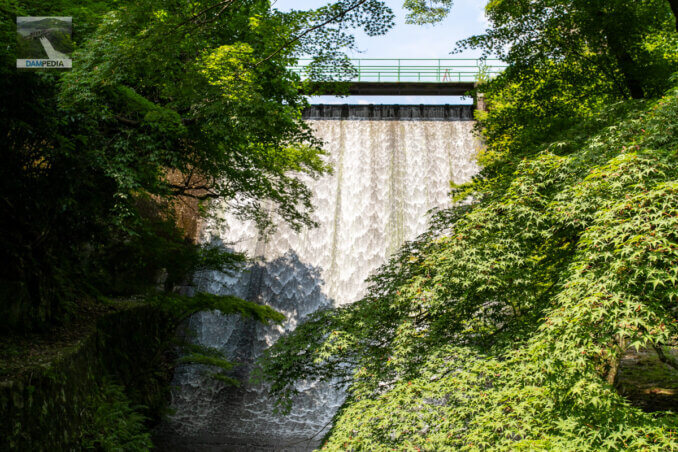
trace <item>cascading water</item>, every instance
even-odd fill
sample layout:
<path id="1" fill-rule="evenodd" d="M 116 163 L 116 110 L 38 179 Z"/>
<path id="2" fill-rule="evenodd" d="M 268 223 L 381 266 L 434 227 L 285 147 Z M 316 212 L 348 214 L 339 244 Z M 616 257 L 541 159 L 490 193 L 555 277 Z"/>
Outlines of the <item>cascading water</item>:
<path id="1" fill-rule="evenodd" d="M 226 221 L 209 221 L 203 229 L 202 240 L 231 247 L 258 258 L 258 263 L 234 277 L 214 272 L 200 276 L 200 290 L 223 294 L 231 294 L 270 305 L 286 315 L 287 321 L 280 327 L 266 327 L 232 316 L 204 313 L 196 315 L 191 321 L 198 343 L 222 349 L 231 359 L 250 363 L 283 333 L 292 329 L 309 314 L 323 307 L 343 305 L 359 299 L 366 289 L 365 279 L 376 269 L 406 240 L 414 238 L 426 229 L 429 209 L 448 206 L 450 184 L 467 182 L 479 170 L 474 159 L 478 144 L 472 133 L 472 106 L 340 106 L 312 106 L 304 115 L 324 143 L 335 173 L 316 181 L 307 180 L 314 193 L 315 218 L 320 227 L 296 233 L 283 225 L 267 241 L 261 240 L 253 224 L 232 219 L 225 208 L 214 207 L 217 216 Z M 163 428 L 162 442 L 168 449 L 187 450 L 308 450 L 317 445 L 333 415 L 344 400 L 344 394 L 323 384 L 298 383 L 304 390 L 288 416 L 275 415 L 265 387 L 246 384 L 238 388 L 226 387 L 208 378 L 194 366 L 179 366 L 175 375 L 172 405 L 176 412 Z M 251 367 L 244 365 L 239 372 L 245 378 Z"/>

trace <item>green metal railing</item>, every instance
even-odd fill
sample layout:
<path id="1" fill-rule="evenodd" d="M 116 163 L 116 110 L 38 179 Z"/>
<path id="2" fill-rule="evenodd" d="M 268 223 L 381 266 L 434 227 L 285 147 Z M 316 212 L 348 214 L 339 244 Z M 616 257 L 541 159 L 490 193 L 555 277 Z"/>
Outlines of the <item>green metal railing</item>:
<path id="1" fill-rule="evenodd" d="M 491 79 L 503 71 L 506 66 L 501 60 L 455 59 L 403 59 L 366 58 L 362 59 L 350 59 L 351 63 L 355 69 L 355 76 L 351 77 L 349 81 L 366 82 L 476 82 L 482 79 Z M 298 65 L 289 68 L 305 79 L 312 73 L 314 78 L 321 80 L 346 80 L 346 73 L 344 69 L 329 65 L 325 67 L 316 65 L 311 72 L 309 65 L 312 59 L 300 59 Z"/>

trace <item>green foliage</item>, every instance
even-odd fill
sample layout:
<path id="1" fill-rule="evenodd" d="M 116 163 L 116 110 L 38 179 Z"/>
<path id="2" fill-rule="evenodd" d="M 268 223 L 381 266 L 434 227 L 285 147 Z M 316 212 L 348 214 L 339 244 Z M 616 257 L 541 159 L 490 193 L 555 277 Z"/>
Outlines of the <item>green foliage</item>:
<path id="1" fill-rule="evenodd" d="M 237 194 L 247 201 L 234 205 L 239 212 L 268 224 L 260 202 L 270 199 L 282 218 L 297 227 L 309 223 L 310 194 L 297 177 L 288 175 L 291 170 L 316 176 L 326 171 L 318 144 L 301 120 L 301 109 L 305 104 L 285 66 L 289 59 L 289 50 L 261 64 L 256 64 L 284 43 L 279 18 L 270 15 L 265 2 L 235 3 L 214 19 L 216 26 L 195 27 L 191 23 L 194 12 L 182 2 L 147 1 L 128 6 L 107 16 L 91 41 L 74 55 L 81 64 L 64 77 L 60 98 L 66 111 L 88 127 L 88 146 L 93 148 L 105 174 L 115 182 L 119 195 L 115 207 L 120 216 L 129 215 L 128 193 L 140 190 L 161 196 L 174 195 L 232 200 Z M 313 143 L 313 152 L 287 152 L 289 148 L 304 142 Z M 162 176 L 169 169 L 178 170 L 184 176 L 178 181 L 171 181 Z"/>
<path id="2" fill-rule="evenodd" d="M 177 362 L 186 364 L 187 363 L 203 366 L 211 370 L 209 376 L 229 386 L 239 386 L 241 382 L 237 379 L 227 374 L 238 365 L 237 364 L 224 358 L 222 353 L 218 349 L 202 346 L 195 344 L 187 344 L 182 348 L 185 353 Z"/>
<path id="3" fill-rule="evenodd" d="M 478 113 L 487 147 L 480 159 L 488 178 L 507 176 L 514 170 L 519 158 L 531 154 L 544 143 L 558 140 L 562 133 L 576 125 L 591 122 L 595 112 L 600 120 L 605 120 L 600 114 L 602 107 L 630 97 L 652 98 L 662 95 L 670 85 L 670 74 L 677 71 L 675 20 L 667 2 L 663 0 L 635 2 L 595 2 L 568 0 L 527 2 L 498 0 L 488 3 L 486 10 L 491 26 L 483 35 L 475 36 L 460 42 L 459 49 L 480 48 L 489 56 L 499 56 L 510 65 L 494 82 L 480 86 L 488 101 L 489 111 Z M 579 128 L 581 134 L 590 133 Z"/>
<path id="4" fill-rule="evenodd" d="M 218 311 L 225 315 L 230 314 L 238 314 L 244 317 L 266 324 L 270 322 L 279 323 L 284 320 L 285 316 L 268 306 L 249 301 L 230 295 L 219 295 L 200 292 L 192 296 L 187 296 L 174 293 L 161 294 L 149 296 L 148 301 L 151 305 L 169 314 L 175 318 L 175 323 L 179 324 L 194 313 L 202 311 Z"/>
<path id="5" fill-rule="evenodd" d="M 392 383 L 387 390 L 375 397 L 353 396 L 325 447 L 330 450 L 354 449 L 359 450 L 387 449 L 436 451 L 441 450 L 547 450 L 570 451 L 599 450 L 669 450 L 675 446 L 675 416 L 671 414 L 648 415 L 630 407 L 621 397 L 592 382 L 573 388 L 573 394 L 564 393 L 552 380 L 559 377 L 541 374 L 541 364 L 529 360 L 492 358 L 469 347 L 445 347 L 428 356 L 417 379 Z"/>
<path id="6" fill-rule="evenodd" d="M 170 291 L 177 286 L 191 286 L 194 273 L 199 271 L 216 270 L 229 274 L 245 261 L 246 255 L 227 251 L 223 248 L 204 244 L 194 244 L 176 225 L 178 220 L 168 213 L 164 219 L 155 212 L 149 212 L 157 209 L 156 205 L 147 199 L 143 202 L 138 199 L 136 204 L 140 211 L 147 212 L 145 216 L 132 223 L 130 231 L 121 231 L 111 228 L 108 242 L 98 247 L 88 249 L 88 263 L 91 270 L 89 283 L 100 291 L 110 295 L 125 295 L 145 292 L 158 286 L 162 290 Z"/>
<path id="7" fill-rule="evenodd" d="M 505 74 L 481 86 L 490 108 L 476 117 L 487 147 L 479 157 L 484 169 L 473 182 L 453 189 L 456 207 L 437 213 L 428 232 L 405 246 L 373 277 L 366 297 L 353 305 L 317 313 L 266 352 L 260 371 L 285 411 L 296 392 L 293 382 L 309 378 L 349 385 L 349 398 L 325 443 L 328 449 L 379 450 L 668 450 L 678 447 L 675 431 L 676 417 L 672 413 L 648 414 L 630 405 L 615 387 L 621 357 L 631 349 L 659 348 L 678 339 L 677 285 L 678 237 L 678 173 L 677 156 L 678 92 L 668 74 L 676 71 L 674 18 L 667 2 L 497 1 L 489 2 L 487 10 L 493 26 L 486 34 L 463 41 L 461 47 L 479 47 L 511 63 Z M 627 98 L 656 98 L 652 101 L 631 101 Z"/>
<path id="8" fill-rule="evenodd" d="M 418 0 L 405 0 L 403 3 L 403 7 L 410 12 L 406 15 L 406 23 L 416 24 L 420 25 L 427 24 L 433 24 L 442 20 L 448 15 L 453 3 L 453 0 L 438 0 L 434 1 Z"/>
<path id="9" fill-rule="evenodd" d="M 102 295 L 126 295 L 152 288 L 165 273 L 164 289 L 190 284 L 190 275 L 197 270 L 231 268 L 243 258 L 194 245 L 176 225 L 174 210 L 187 204 L 197 218 L 205 214 L 204 202 L 220 199 L 241 217 L 255 220 L 264 231 L 283 221 L 296 229 L 313 225 L 311 195 L 303 180 L 329 172 L 321 146 L 300 116 L 306 105 L 298 76 L 286 69 L 303 53 L 325 63 L 337 61 L 351 70 L 341 49 L 356 47 L 350 30 L 358 27 L 375 36 L 391 27 L 393 15 L 382 2 L 371 0 L 356 3 L 340 1 L 314 10 L 279 12 L 267 0 L 189 2 L 168 0 L 74 2 L 70 1 L 7 0 L 1 3 L 0 48 L 0 131 L 6 150 L 0 170 L 0 261 L 0 327 L 31 330 L 69 319 L 74 312 L 73 300 Z M 15 71 L 17 41 L 15 16 L 73 16 L 73 43 L 58 43 L 74 47 L 72 71 Z"/>
<path id="10" fill-rule="evenodd" d="M 87 408 L 89 416 L 85 421 L 80 445 L 82 450 L 113 451 L 147 451 L 153 448 L 150 436 L 144 423 L 146 419 L 136 411 L 138 407 L 132 407 L 122 387 L 106 379 L 101 384 L 100 391 L 94 393 Z"/>
<path id="11" fill-rule="evenodd" d="M 187 319 L 198 312 L 207 311 L 217 311 L 224 315 L 237 314 L 246 319 L 250 319 L 265 324 L 275 323 L 279 324 L 285 319 L 284 315 L 268 306 L 245 300 L 229 295 L 220 295 L 200 292 L 191 296 L 187 296 L 173 293 L 159 294 L 149 297 L 148 302 L 153 308 L 168 315 L 170 328 L 174 331 L 181 329 Z M 160 353 L 165 352 L 171 347 L 180 349 L 182 354 L 177 362 L 196 364 L 211 377 L 227 385 L 238 386 L 241 382 L 231 375 L 231 371 L 240 364 L 226 359 L 222 351 L 216 348 L 204 346 L 190 342 L 191 337 L 190 332 L 184 329 L 180 338 L 173 338 L 159 347 Z M 159 353 L 155 355 L 158 360 L 163 356 Z"/>
<path id="12" fill-rule="evenodd" d="M 292 381 L 304 378 L 351 381 L 349 400 L 326 444 L 329 449 L 480 450 L 669 450 L 678 446 L 675 428 L 678 419 L 671 413 L 649 414 L 631 406 L 614 388 L 620 357 L 629 350 L 673 343 L 678 337 L 678 319 L 675 301 L 678 294 L 678 154 L 678 89 L 655 101 L 612 105 L 532 152 L 516 146 L 520 157 L 505 153 L 501 162 L 513 172 L 486 169 L 485 177 L 455 191 L 458 200 L 473 196 L 475 202 L 438 213 L 429 232 L 406 246 L 372 278 L 368 296 L 351 306 L 320 312 L 270 349 L 261 371 L 284 402 L 296 393 Z"/>
<path id="13" fill-rule="evenodd" d="M 647 0 L 630 2 L 622 0 L 540 0 L 534 1 L 494 0 L 487 3 L 486 12 L 492 26 L 484 35 L 475 36 L 460 42 L 461 48 L 482 48 L 487 55 L 498 56 L 509 64 L 508 77 L 517 82 L 523 72 L 528 73 L 555 65 L 570 69 L 560 75 L 566 81 L 572 81 L 576 74 L 588 72 L 590 77 L 606 82 L 598 87 L 600 91 L 616 96 L 640 98 L 660 95 L 668 88 L 667 81 L 669 75 L 676 70 L 675 63 L 666 59 L 664 53 L 675 50 L 675 19 L 667 0 Z M 558 81 L 549 77 L 542 77 L 545 83 Z M 567 72 L 575 70 L 568 78 Z M 583 85 L 590 84 L 585 79 Z"/>
<path id="14" fill-rule="evenodd" d="M 94 305 L 75 322 L 40 334 L 3 336 L 0 358 L 0 418 L 11 421 L 0 424 L 0 450 L 42 451 L 63 450 L 83 450 L 83 443 L 97 450 L 138 450 L 148 448 L 148 431 L 166 410 L 173 368 L 168 360 L 160 363 L 154 357 L 164 342 L 175 335 L 175 330 L 169 328 L 165 314 L 145 303 L 127 302 L 108 309 Z"/>

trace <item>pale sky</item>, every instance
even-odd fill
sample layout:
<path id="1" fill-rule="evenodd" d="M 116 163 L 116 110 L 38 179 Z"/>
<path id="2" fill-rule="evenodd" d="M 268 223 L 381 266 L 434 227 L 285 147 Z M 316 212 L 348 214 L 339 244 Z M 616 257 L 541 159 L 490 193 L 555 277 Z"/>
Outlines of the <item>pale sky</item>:
<path id="1" fill-rule="evenodd" d="M 451 55 L 457 41 L 483 32 L 488 24 L 483 10 L 488 0 L 456 0 L 448 17 L 439 24 L 421 26 L 405 24 L 405 12 L 402 8 L 402 0 L 387 0 L 387 4 L 392 8 L 395 14 L 395 25 L 386 35 L 374 37 L 367 36 L 363 33 L 357 33 L 356 38 L 360 53 L 348 56 L 359 58 L 473 58 L 480 56 L 480 51 L 465 51 L 464 53 Z M 340 98 L 330 96 L 316 96 L 311 99 L 312 103 L 331 103 L 388 104 L 392 103 L 403 104 L 449 104 L 470 103 L 469 99 L 460 101 L 459 96 L 355 96 Z M 325 0 L 276 0 L 274 7 L 280 10 L 317 8 L 329 2 Z"/>

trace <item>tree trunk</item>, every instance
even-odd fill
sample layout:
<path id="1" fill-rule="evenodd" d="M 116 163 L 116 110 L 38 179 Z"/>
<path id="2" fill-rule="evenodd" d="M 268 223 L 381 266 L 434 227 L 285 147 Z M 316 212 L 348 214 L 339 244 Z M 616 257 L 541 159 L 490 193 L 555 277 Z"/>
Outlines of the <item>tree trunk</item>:
<path id="1" fill-rule="evenodd" d="M 633 99 L 640 99 L 644 98 L 644 93 L 641 81 L 637 74 L 636 65 L 626 46 L 615 37 L 608 34 L 608 43 L 612 56 L 615 58 L 624 78 L 624 82 L 630 94 Z"/>
<path id="2" fill-rule="evenodd" d="M 676 370 L 678 370 L 678 361 L 674 357 L 670 355 L 666 355 L 663 350 L 661 344 L 656 344 L 653 346 L 657 354 L 660 361 L 670 366 Z"/>
<path id="3" fill-rule="evenodd" d="M 621 361 L 621 357 L 611 360 L 610 365 L 606 378 L 607 383 L 611 385 L 611 386 L 615 386 L 617 381 L 618 374 L 619 368 Z"/>
<path id="4" fill-rule="evenodd" d="M 623 357 L 627 349 L 628 345 L 628 341 L 625 337 L 618 336 L 616 342 L 618 350 L 618 355 L 612 357 L 608 363 L 609 367 L 606 377 L 606 382 L 612 386 L 616 386 L 617 381 L 619 373 L 619 368 Z"/>
<path id="5" fill-rule="evenodd" d="M 632 99 L 640 99 L 644 98 L 644 92 L 642 86 L 642 81 L 639 75 L 639 71 L 628 49 L 629 41 L 625 35 L 625 30 L 620 29 L 612 14 L 598 10 L 595 14 L 600 21 L 600 30 L 605 38 L 610 56 L 615 59 L 618 67 L 622 74 L 624 84 Z M 678 0 L 669 0 L 674 2 Z"/>
<path id="6" fill-rule="evenodd" d="M 676 20 L 676 30 L 678 33 L 678 0 L 668 0 L 675 18 Z"/>

